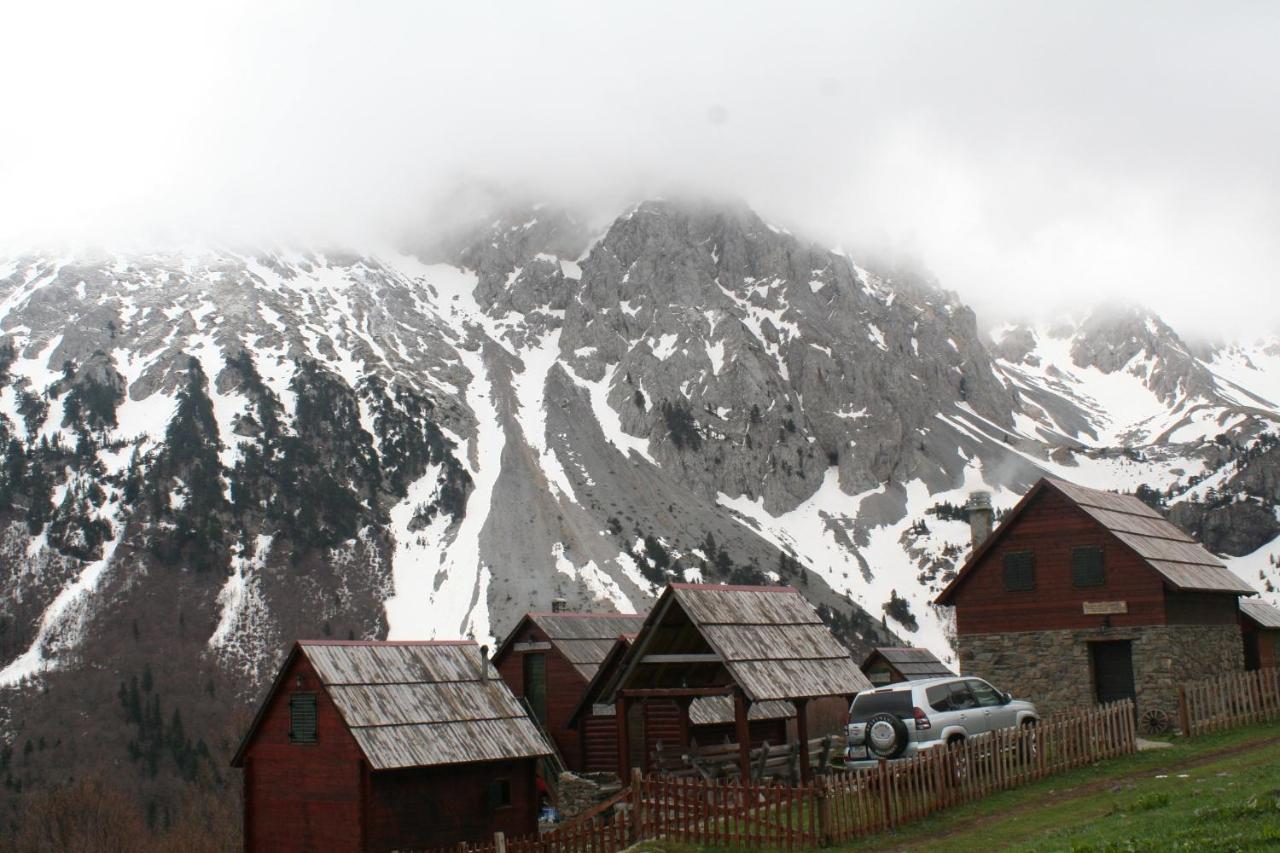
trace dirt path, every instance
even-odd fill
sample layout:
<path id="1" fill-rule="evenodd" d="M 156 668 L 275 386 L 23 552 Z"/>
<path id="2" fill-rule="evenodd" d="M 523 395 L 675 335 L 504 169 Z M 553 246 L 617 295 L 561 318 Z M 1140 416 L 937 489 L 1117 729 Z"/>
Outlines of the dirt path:
<path id="1" fill-rule="evenodd" d="M 1267 737 L 1183 759 L 1158 768 L 1154 767 L 1122 776 L 1106 778 L 1054 792 L 1054 805 L 1081 798 L 1097 792 L 1140 779 L 1150 778 L 1154 773 L 1189 769 L 1216 762 L 1221 759 L 1245 752 L 1262 745 L 1272 744 L 1275 738 Z M 932 846 L 942 840 L 979 828 L 996 824 L 1040 807 L 1039 802 L 1026 802 L 995 814 L 974 818 L 939 832 L 888 848 L 895 851 L 903 851 Z"/>

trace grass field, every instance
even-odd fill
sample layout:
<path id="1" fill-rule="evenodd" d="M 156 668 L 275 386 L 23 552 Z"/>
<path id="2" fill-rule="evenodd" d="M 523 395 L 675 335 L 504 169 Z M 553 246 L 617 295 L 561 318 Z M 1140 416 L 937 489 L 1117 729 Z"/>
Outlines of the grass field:
<path id="1" fill-rule="evenodd" d="M 979 802 L 949 810 L 899 830 L 836 848 L 841 850 L 1018 851 L 1229 851 L 1280 850 L 1280 722 L 1188 739 L 1173 739 L 1171 748 L 1148 751 L 1068 772 L 1015 790 L 993 795 Z M 695 847 L 651 841 L 638 849 L 648 851 L 692 851 Z"/>

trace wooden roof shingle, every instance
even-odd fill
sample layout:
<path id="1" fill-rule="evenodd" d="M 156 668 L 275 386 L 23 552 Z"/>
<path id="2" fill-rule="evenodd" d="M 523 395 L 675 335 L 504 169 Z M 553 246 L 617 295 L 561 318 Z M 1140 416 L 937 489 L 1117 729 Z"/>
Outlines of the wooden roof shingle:
<path id="1" fill-rule="evenodd" d="M 1046 488 L 1056 491 L 1089 516 L 1154 570 L 1174 589 L 1195 591 L 1252 594 L 1256 592 L 1250 585 L 1231 572 L 1223 562 L 1188 535 L 1138 498 L 1085 487 L 1058 478 L 1044 477 L 1036 484 L 1004 521 L 970 557 L 953 580 L 936 598 L 937 604 L 952 604 L 954 594 L 985 555 L 1031 503 L 1033 498 Z"/>
<path id="2" fill-rule="evenodd" d="M 1247 599 L 1243 598 L 1238 601 L 1241 613 L 1260 627 L 1266 629 L 1280 629 L 1280 608 L 1258 599 Z"/>
<path id="3" fill-rule="evenodd" d="M 525 624 L 532 622 L 546 635 L 547 639 L 570 663 L 585 680 L 591 681 L 619 635 L 634 633 L 643 625 L 645 614 L 594 613 L 571 611 L 528 612 L 516 625 L 494 653 L 495 663 L 507 654 Z"/>
<path id="4" fill-rule="evenodd" d="M 373 770 L 382 770 L 543 756 L 552 750 L 496 672 L 491 672 L 479 647 L 472 641 L 408 642 L 299 641 L 280 672 L 284 673 L 298 653 L 305 656 Z M 237 757 L 238 761 L 248 743 L 248 736 Z"/>
<path id="5" fill-rule="evenodd" d="M 884 659 L 908 680 L 913 680 L 956 675 L 928 649 L 916 647 L 876 647 L 864 662 L 863 670 L 878 656 Z"/>

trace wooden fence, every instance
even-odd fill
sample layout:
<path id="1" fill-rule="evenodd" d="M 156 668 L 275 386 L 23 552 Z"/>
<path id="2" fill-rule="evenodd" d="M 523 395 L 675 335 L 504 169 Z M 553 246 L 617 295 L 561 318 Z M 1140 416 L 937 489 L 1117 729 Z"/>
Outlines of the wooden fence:
<path id="1" fill-rule="evenodd" d="M 1186 735 L 1195 735 L 1217 731 L 1252 722 L 1258 722 L 1280 716 L 1280 669 L 1272 668 L 1239 673 L 1231 673 L 1197 682 L 1189 683 L 1180 688 L 1179 705 L 1180 727 Z"/>
<path id="2" fill-rule="evenodd" d="M 973 737 L 956 747 L 930 749 L 910 759 L 881 763 L 868 769 L 824 774 L 805 786 L 674 777 L 633 775 L 631 785 L 610 801 L 607 812 L 599 810 L 538 836 L 455 848 L 468 853 L 614 853 L 639 840 L 667 839 L 714 847 L 792 850 L 822 846 L 893 829 L 944 809 L 1083 765 L 1135 751 L 1136 732 L 1133 703 L 1125 701 L 1045 721 L 1033 728 L 1007 729 Z"/>

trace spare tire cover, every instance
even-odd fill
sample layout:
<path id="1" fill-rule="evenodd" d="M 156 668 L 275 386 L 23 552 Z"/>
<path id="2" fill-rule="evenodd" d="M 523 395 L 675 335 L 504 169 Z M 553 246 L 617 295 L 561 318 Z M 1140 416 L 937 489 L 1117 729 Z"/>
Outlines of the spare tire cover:
<path id="1" fill-rule="evenodd" d="M 878 757 L 887 758 L 896 758 L 905 750 L 909 735 L 905 723 L 895 715 L 890 713 L 879 713 L 869 718 L 865 724 L 865 741 L 870 751 Z"/>

